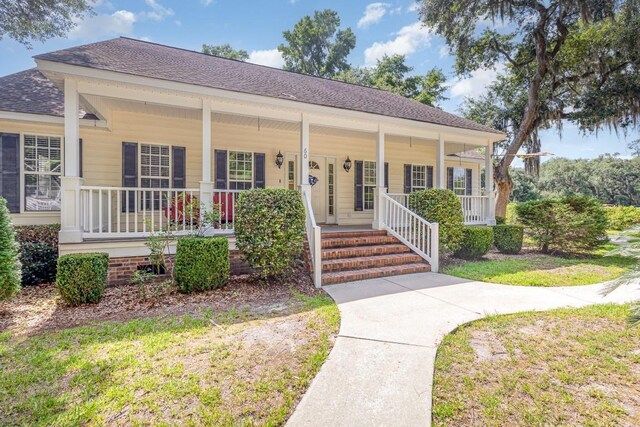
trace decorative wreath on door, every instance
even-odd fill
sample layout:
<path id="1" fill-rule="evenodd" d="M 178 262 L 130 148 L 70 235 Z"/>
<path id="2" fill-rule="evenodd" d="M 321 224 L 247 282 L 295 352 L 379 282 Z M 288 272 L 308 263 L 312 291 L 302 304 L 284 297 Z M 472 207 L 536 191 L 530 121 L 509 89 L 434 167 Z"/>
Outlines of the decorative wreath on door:
<path id="1" fill-rule="evenodd" d="M 309 175 L 308 180 L 310 185 L 313 186 L 318 182 L 318 178 L 312 175 Z"/>

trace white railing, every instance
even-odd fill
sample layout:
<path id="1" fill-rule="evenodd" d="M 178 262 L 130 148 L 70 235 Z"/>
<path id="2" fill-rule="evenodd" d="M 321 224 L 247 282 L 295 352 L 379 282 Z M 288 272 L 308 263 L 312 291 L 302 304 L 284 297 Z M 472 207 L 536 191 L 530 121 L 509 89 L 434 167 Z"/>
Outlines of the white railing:
<path id="1" fill-rule="evenodd" d="M 388 196 L 403 206 L 408 208 L 408 202 L 409 194 L 401 193 L 387 193 Z"/>
<path id="2" fill-rule="evenodd" d="M 461 202 L 463 212 L 464 222 L 466 225 L 483 224 L 487 224 L 489 196 L 466 196 L 458 196 Z"/>
<path id="3" fill-rule="evenodd" d="M 389 195 L 383 194 L 383 202 L 382 223 L 387 231 L 413 250 L 430 264 L 432 272 L 438 272 L 439 266 L 439 232 L 437 223 L 430 223 L 403 205 Z"/>
<path id="4" fill-rule="evenodd" d="M 316 288 L 320 288 L 322 283 L 321 234 L 321 227 L 317 225 L 315 220 L 309 193 L 304 190 L 301 193 L 306 215 L 306 230 L 313 271 L 313 281 Z"/>
<path id="5" fill-rule="evenodd" d="M 162 189 L 119 187 L 83 186 L 80 192 L 80 226 L 86 238 L 146 237 L 152 233 L 170 228 L 177 234 L 193 232 L 198 224 L 201 207 L 200 189 Z M 240 190 L 215 190 L 213 194 L 213 203 L 220 211 L 220 220 L 214 227 L 214 233 L 232 233 L 236 198 Z"/>

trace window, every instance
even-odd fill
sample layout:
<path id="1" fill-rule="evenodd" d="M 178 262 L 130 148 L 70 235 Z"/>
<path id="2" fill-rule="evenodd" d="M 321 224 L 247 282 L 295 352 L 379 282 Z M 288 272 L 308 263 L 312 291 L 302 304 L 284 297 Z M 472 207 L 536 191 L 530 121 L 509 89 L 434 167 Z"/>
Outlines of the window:
<path id="1" fill-rule="evenodd" d="M 53 211 L 60 210 L 60 180 L 62 164 L 61 159 L 61 137 L 24 135 L 24 174 L 25 196 L 25 211 Z"/>
<path id="2" fill-rule="evenodd" d="M 466 195 L 466 172 L 464 168 L 458 167 L 453 167 L 453 190 L 456 195 Z"/>
<path id="3" fill-rule="evenodd" d="M 170 150 L 169 146 L 145 144 L 141 144 L 140 179 L 140 186 L 146 188 L 170 188 Z"/>
<path id="4" fill-rule="evenodd" d="M 335 208 L 335 182 L 334 163 L 329 162 L 328 165 L 328 215 L 333 216 Z"/>
<path id="5" fill-rule="evenodd" d="M 427 167 L 423 165 L 412 165 L 411 184 L 411 190 L 414 191 L 427 189 Z"/>
<path id="6" fill-rule="evenodd" d="M 364 200 L 363 207 L 366 210 L 370 210 L 374 209 L 374 196 L 376 184 L 376 162 L 370 161 L 364 161 L 363 166 L 363 191 L 364 193 L 363 202 Z"/>
<path id="7" fill-rule="evenodd" d="M 229 151 L 229 189 L 238 189 L 243 190 L 252 188 L 253 178 L 253 154 L 249 152 Z"/>
<path id="8" fill-rule="evenodd" d="M 292 159 L 287 162 L 287 179 L 288 189 L 292 190 L 296 190 L 295 173 L 295 163 Z"/>

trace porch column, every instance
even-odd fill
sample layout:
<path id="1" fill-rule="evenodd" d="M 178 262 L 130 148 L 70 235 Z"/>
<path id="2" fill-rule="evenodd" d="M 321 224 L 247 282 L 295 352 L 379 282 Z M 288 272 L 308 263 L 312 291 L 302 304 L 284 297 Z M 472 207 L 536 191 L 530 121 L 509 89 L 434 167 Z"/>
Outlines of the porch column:
<path id="1" fill-rule="evenodd" d="M 200 198 L 202 207 L 205 212 L 210 212 L 213 204 L 213 186 L 211 168 L 212 157 L 211 148 L 212 141 L 211 120 L 211 101 L 203 98 L 202 103 L 202 175 L 200 183 Z"/>
<path id="2" fill-rule="evenodd" d="M 385 161 L 385 135 L 382 127 L 379 124 L 376 141 L 376 149 L 377 153 L 376 160 L 376 188 L 374 204 L 374 218 L 372 228 L 378 230 L 382 230 L 384 226 L 383 220 L 384 216 L 384 200 L 382 196 L 386 194 L 385 179 L 385 169 L 384 165 Z"/>
<path id="3" fill-rule="evenodd" d="M 436 188 L 441 189 L 446 188 L 445 167 L 445 163 L 444 161 L 445 155 L 444 138 L 440 134 L 436 152 L 436 163 L 437 161 L 436 170 L 437 175 L 436 180 Z"/>
<path id="4" fill-rule="evenodd" d="M 494 186 L 493 171 L 494 173 L 493 164 L 493 142 L 489 140 L 487 148 L 485 152 L 485 189 L 487 197 L 486 218 L 487 225 L 496 225 L 495 214 L 495 197 Z"/>
<path id="5" fill-rule="evenodd" d="M 84 180 L 79 175 L 79 100 L 77 80 L 66 78 L 64 82 L 64 128 L 65 134 L 64 143 L 63 176 L 61 176 L 61 229 L 59 235 L 59 243 L 73 243 L 82 242 L 83 238 L 80 220 L 80 190 Z"/>
<path id="6" fill-rule="evenodd" d="M 311 185 L 309 183 L 309 158 L 310 154 L 309 145 L 309 140 L 310 128 L 308 118 L 303 112 L 301 116 L 300 141 L 300 151 L 299 174 L 299 186 L 301 191 L 305 191 L 310 194 Z"/>

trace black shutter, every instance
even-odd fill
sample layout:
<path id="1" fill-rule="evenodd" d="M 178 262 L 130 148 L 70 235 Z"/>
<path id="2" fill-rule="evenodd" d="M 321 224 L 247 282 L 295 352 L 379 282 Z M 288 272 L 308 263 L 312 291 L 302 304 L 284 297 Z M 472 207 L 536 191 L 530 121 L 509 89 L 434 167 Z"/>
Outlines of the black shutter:
<path id="1" fill-rule="evenodd" d="M 404 167 L 404 193 L 407 194 L 411 192 L 412 186 L 412 165 L 410 164 L 405 164 Z"/>
<path id="2" fill-rule="evenodd" d="M 0 191 L 0 195 L 7 200 L 7 207 L 11 213 L 20 213 L 20 166 L 19 161 L 20 157 L 19 153 L 20 139 L 20 134 L 14 134 L 0 133 Z"/>
<path id="3" fill-rule="evenodd" d="M 448 167 L 447 170 L 447 189 L 452 190 L 453 190 L 454 172 L 454 171 L 453 167 Z"/>
<path id="4" fill-rule="evenodd" d="M 265 153 L 254 153 L 254 188 L 265 188 Z"/>
<path id="5" fill-rule="evenodd" d="M 465 168 L 465 194 L 468 195 L 472 195 L 472 169 L 467 168 L 466 170 Z"/>
<path id="6" fill-rule="evenodd" d="M 363 161 L 359 160 L 355 160 L 354 163 L 354 211 L 363 211 Z"/>
<path id="7" fill-rule="evenodd" d="M 389 191 L 389 164 L 390 163 L 386 162 L 384 164 L 384 186 L 387 190 L 388 193 Z"/>
<path id="8" fill-rule="evenodd" d="M 83 141 L 81 137 L 79 140 L 79 165 L 78 163 L 79 170 L 79 177 L 83 177 Z"/>
<path id="9" fill-rule="evenodd" d="M 172 188 L 182 189 L 186 188 L 186 147 L 178 147 L 174 146 L 172 149 L 173 171 L 172 182 Z"/>
<path id="10" fill-rule="evenodd" d="M 433 178 L 434 180 L 434 170 L 433 166 L 427 166 L 427 188 L 429 188 L 429 189 L 434 187 L 433 182 L 434 184 Z"/>
<path id="11" fill-rule="evenodd" d="M 227 150 L 215 150 L 215 189 L 227 189 Z"/>
<path id="12" fill-rule="evenodd" d="M 138 144 L 130 142 L 122 142 L 122 187 L 138 187 Z M 128 192 L 128 199 L 123 192 L 123 200 L 122 211 L 126 213 L 128 205 L 128 212 L 133 212 L 135 209 L 135 191 Z"/>

